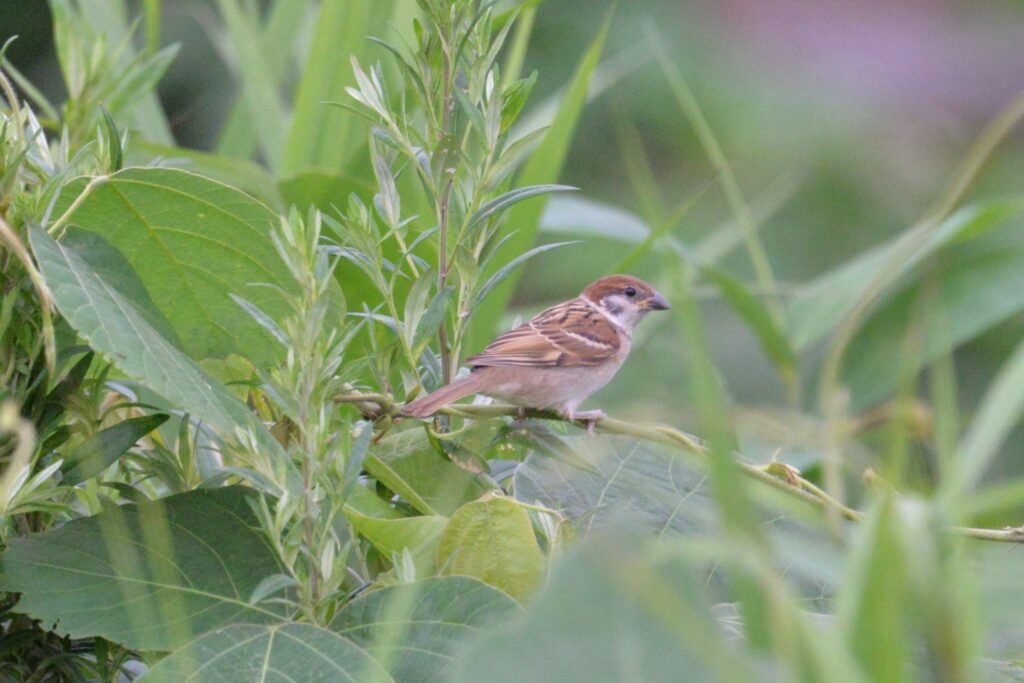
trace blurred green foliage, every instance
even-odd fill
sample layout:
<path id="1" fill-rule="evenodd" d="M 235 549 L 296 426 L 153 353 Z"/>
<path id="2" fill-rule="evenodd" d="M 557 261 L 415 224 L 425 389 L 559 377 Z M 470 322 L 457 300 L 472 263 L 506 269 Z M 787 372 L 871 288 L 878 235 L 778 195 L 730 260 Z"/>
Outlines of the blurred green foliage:
<path id="1" fill-rule="evenodd" d="M 806 0 L 632 3 L 300 0 L 56 0 L 0 6 L 4 47 L 0 144 L 0 590 L 0 680 L 134 680 L 251 680 L 277 669 L 304 681 L 610 680 L 831 681 L 1024 681 L 1022 634 L 1024 327 L 1020 10 L 1009 2 L 973 8 L 873 0 L 826 10 Z M 455 407 L 427 426 L 397 418 L 396 405 L 444 382 L 496 331 L 619 267 L 650 280 L 673 300 L 673 314 L 640 327 L 623 373 L 593 401 L 624 420 L 604 420 L 595 439 L 543 414 L 515 420 L 504 406 Z"/>

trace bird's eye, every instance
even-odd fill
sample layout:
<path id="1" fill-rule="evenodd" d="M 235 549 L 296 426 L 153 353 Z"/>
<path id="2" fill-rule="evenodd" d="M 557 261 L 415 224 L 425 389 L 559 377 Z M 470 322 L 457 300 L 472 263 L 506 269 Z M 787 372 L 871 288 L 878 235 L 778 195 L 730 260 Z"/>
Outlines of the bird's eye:
<path id="1" fill-rule="evenodd" d="M 633 287 L 627 287 L 624 291 L 627 297 L 632 297 L 636 296 L 637 292 L 637 290 Z"/>

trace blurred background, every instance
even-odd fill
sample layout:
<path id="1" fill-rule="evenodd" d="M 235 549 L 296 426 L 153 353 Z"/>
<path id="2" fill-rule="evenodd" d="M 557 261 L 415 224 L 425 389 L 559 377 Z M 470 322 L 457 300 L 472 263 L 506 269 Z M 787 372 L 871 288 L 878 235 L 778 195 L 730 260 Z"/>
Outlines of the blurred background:
<path id="1" fill-rule="evenodd" d="M 533 259 L 514 299 L 516 310 L 527 316 L 553 301 L 567 298 L 618 263 L 624 254 L 621 238 L 653 211 L 671 213 L 686 196 L 700 196 L 671 233 L 689 247 L 716 237 L 733 217 L 713 167 L 672 94 L 652 46 L 656 36 L 686 78 L 728 158 L 755 215 L 784 298 L 843 261 L 904 231 L 937 200 L 973 139 L 993 116 L 1024 88 L 1024 4 L 1015 1 L 865 0 L 854 2 L 719 0 L 713 3 L 631 0 L 618 4 L 594 95 L 576 132 L 562 181 L 581 188 L 583 198 L 556 199 L 549 204 L 542 238 L 553 241 L 586 232 L 585 243 Z M 159 89 L 178 145 L 211 149 L 235 97 L 235 80 L 222 51 L 216 11 L 207 0 L 164 0 L 163 44 L 181 43 L 181 51 Z M 684 359 L 677 322 L 653 318 L 643 326 L 628 368 L 592 403 L 614 413 L 658 419 L 686 427 Z M 699 290 L 714 350 L 730 396 L 752 430 L 767 443 L 797 443 L 796 438 L 765 438 L 785 392 L 754 337 L 710 287 Z M 546 0 L 539 5 L 525 69 L 540 72 L 531 102 L 538 105 L 565 83 L 609 11 L 609 3 L 590 0 Z M 0 0 L 0 40 L 18 34 L 8 58 L 55 102 L 62 99 L 46 0 Z M 1024 318 L 1014 313 L 957 350 L 962 406 L 969 415 L 981 390 L 1024 333 Z M 997 152 L 969 196 L 989 198 L 1019 194 L 1024 173 L 1024 137 L 1018 129 Z M 814 407 L 814 377 L 820 349 L 809 348 L 803 357 L 804 409 Z M 745 251 L 733 248 L 720 262 L 728 272 L 751 283 L 755 280 Z M 634 266 L 634 274 L 664 283 L 666 261 L 654 252 Z M 1019 470 L 1021 447 L 1010 445 L 996 474 Z M 639 186 L 628 169 L 632 158 L 650 171 L 650 181 Z M 794 419 L 781 420 L 792 430 Z"/>

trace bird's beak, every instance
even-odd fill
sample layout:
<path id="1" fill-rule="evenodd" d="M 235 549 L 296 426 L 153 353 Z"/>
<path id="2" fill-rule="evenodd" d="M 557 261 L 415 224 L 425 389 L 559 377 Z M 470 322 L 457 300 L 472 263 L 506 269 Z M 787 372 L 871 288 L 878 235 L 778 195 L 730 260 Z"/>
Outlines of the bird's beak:
<path id="1" fill-rule="evenodd" d="M 659 293 L 655 292 L 653 296 L 647 299 L 645 307 L 649 310 L 667 310 L 671 308 L 667 300 Z"/>

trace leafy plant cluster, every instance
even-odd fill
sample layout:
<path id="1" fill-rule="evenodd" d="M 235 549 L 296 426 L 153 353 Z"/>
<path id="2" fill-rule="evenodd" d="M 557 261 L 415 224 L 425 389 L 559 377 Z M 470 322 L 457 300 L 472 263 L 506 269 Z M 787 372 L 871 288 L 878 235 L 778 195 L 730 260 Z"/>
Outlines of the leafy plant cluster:
<path id="1" fill-rule="evenodd" d="M 697 439 L 669 427 L 604 420 L 595 438 L 544 414 L 517 421 L 504 405 L 458 406 L 427 424 L 398 418 L 396 406 L 455 378 L 460 360 L 500 327 L 520 265 L 560 243 L 537 244 L 545 195 L 573 189 L 556 184 L 572 135 L 597 73 L 611 16 L 553 102 L 549 125 L 524 131 L 519 120 L 538 76 L 520 74 L 536 8 L 464 0 L 276 2 L 215 2 L 240 90 L 214 154 L 176 148 L 153 90 L 175 53 L 160 47 L 160 2 L 145 2 L 137 24 L 122 0 L 51 0 L 58 55 L 69 98 L 53 106 L 5 60 L 0 83 L 7 107 L 0 113 L 0 591 L 0 680 L 353 680 L 364 681 L 677 680 L 682 670 L 695 680 L 1019 680 L 1020 547 L 1024 532 L 984 526 L 1021 509 L 1020 484 L 979 491 L 980 482 L 1021 411 L 1022 352 L 1014 354 L 965 430 L 957 407 L 953 349 L 1012 313 L 1008 306 L 951 322 L 919 313 L 967 305 L 956 278 L 981 268 L 996 283 L 1021 205 L 1019 198 L 957 208 L 966 186 L 1024 109 L 1018 101 L 982 135 L 936 208 L 895 240 L 832 271 L 788 301 L 780 294 L 743 193 L 693 94 L 663 50 L 660 68 L 706 150 L 738 219 L 724 241 L 747 250 L 758 282 L 751 286 L 718 266 L 722 245 L 683 245 L 670 235 L 700 193 L 667 207 L 649 193 L 649 167 L 638 144 L 624 148 L 624 161 L 643 204 L 648 237 L 625 253 L 626 267 L 657 246 L 665 258 L 658 283 L 678 304 L 676 335 L 685 349 Z M 762 465 L 743 456 L 694 296 L 709 283 L 758 339 L 796 409 L 815 344 L 825 344 L 815 434 L 818 457 L 804 473 L 775 459 Z M 848 391 L 864 373 L 877 373 L 873 399 L 896 397 L 870 412 L 856 413 Z M 853 456 L 870 447 L 887 456 L 862 486 Z M 916 378 L 923 368 L 929 377 L 928 428 L 920 431 Z"/>

